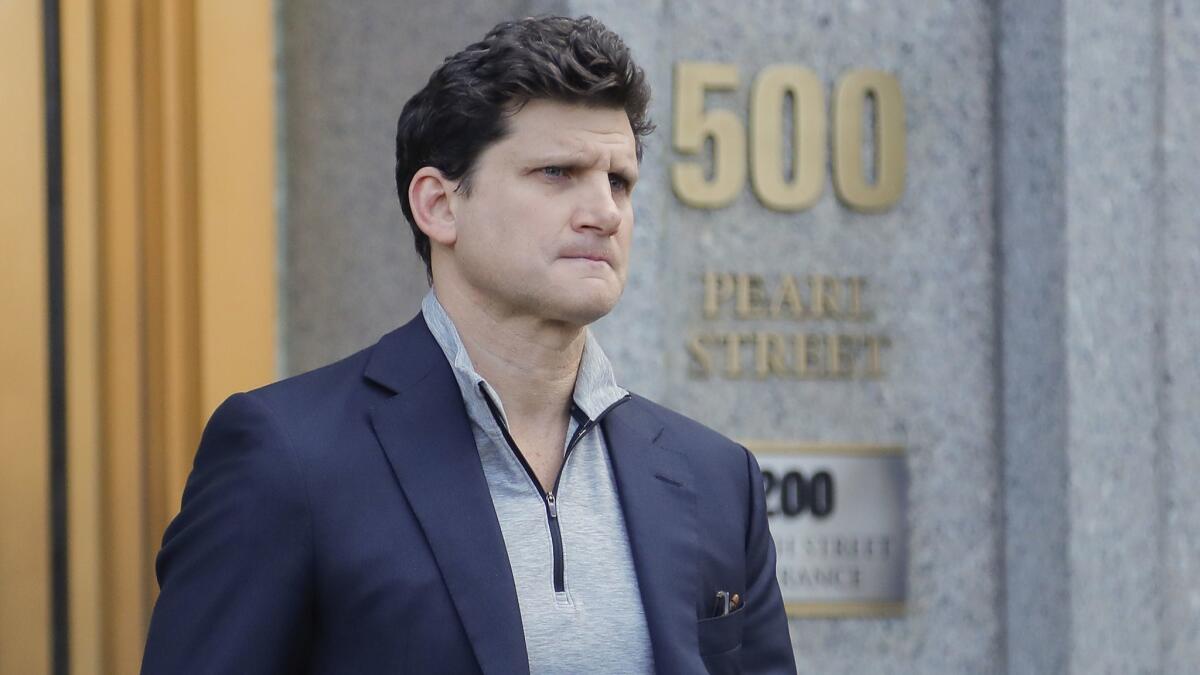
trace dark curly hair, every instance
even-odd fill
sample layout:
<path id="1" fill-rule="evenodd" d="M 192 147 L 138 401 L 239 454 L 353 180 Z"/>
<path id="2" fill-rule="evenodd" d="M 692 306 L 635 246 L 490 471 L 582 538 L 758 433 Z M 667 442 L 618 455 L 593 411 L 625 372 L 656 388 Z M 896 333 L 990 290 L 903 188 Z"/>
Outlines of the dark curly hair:
<path id="1" fill-rule="evenodd" d="M 416 248 L 432 281 L 429 238 L 417 227 L 408 198 L 408 188 L 415 173 L 424 166 L 436 167 L 447 179 L 459 181 L 458 192 L 469 194 L 472 167 L 484 149 L 508 133 L 506 117 L 519 111 L 528 101 L 538 99 L 624 109 L 634 132 L 638 160 L 642 158 L 642 139 L 655 128 L 646 113 L 651 93 L 643 72 L 620 37 L 593 17 L 573 18 L 545 16 L 498 24 L 480 41 L 451 56 L 432 74 L 427 84 L 405 104 L 397 123 L 395 178 L 401 206 L 413 232 Z"/>

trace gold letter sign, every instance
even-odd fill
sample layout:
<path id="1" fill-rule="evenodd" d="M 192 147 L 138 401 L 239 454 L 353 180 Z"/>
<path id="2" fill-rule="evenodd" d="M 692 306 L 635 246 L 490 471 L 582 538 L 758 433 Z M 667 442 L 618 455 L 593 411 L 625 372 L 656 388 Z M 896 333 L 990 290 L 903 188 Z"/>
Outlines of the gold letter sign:
<path id="1" fill-rule="evenodd" d="M 750 97 L 749 158 L 747 154 L 747 134 L 740 116 L 729 110 L 705 110 L 705 94 L 709 91 L 733 91 L 740 85 L 736 65 L 700 62 L 678 62 L 675 67 L 673 126 L 673 145 L 680 154 L 700 156 L 708 140 L 712 145 L 712 172 L 707 177 L 703 161 L 673 163 L 670 180 L 676 195 L 686 205 L 701 209 L 719 209 L 732 203 L 745 185 L 748 161 L 753 190 L 764 207 L 783 212 L 803 211 L 814 205 L 822 192 L 826 168 L 826 103 L 821 82 L 809 68 L 782 63 L 765 67 L 754 80 Z M 891 207 L 901 198 L 905 183 L 906 146 L 904 101 L 895 76 L 879 70 L 854 70 L 836 84 L 833 127 L 833 178 L 836 194 L 847 207 L 862 212 L 881 212 Z M 873 161 L 868 175 L 860 154 L 866 141 L 863 131 L 868 100 L 871 104 Z M 785 170 L 784 105 L 791 97 L 791 178 Z"/>

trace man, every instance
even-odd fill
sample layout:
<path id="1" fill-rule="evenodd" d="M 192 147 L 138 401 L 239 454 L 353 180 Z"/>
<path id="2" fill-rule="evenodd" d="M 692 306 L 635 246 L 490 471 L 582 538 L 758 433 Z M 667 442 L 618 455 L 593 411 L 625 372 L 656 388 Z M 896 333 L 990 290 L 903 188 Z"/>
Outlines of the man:
<path id="1" fill-rule="evenodd" d="M 147 641 L 144 673 L 600 673 L 795 672 L 757 464 L 746 450 L 702 426 L 621 389 L 587 326 L 613 309 L 626 281 L 642 135 L 648 133 L 648 86 L 621 39 L 593 19 L 540 18 L 498 25 L 481 41 L 447 59 L 401 113 L 397 141 L 397 181 L 401 201 L 433 283 L 419 316 L 362 352 L 322 369 L 229 399 L 214 414 L 204 434 L 179 515 L 165 533 L 157 567 L 161 590 Z"/>

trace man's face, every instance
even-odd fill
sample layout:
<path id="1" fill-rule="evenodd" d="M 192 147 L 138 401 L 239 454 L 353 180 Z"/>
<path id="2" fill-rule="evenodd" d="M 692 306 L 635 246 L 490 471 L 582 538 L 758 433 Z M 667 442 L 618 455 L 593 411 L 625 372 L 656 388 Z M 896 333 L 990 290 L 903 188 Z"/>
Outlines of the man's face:
<path id="1" fill-rule="evenodd" d="M 525 316 L 585 326 L 613 309 L 625 285 L 633 221 L 631 193 L 638 171 L 635 140 L 625 111 L 614 108 L 593 108 L 534 99 L 509 118 L 509 134 L 483 151 L 473 167 L 469 197 L 458 199 L 455 210 L 456 238 L 453 248 L 454 263 L 471 297 L 495 318 Z"/>

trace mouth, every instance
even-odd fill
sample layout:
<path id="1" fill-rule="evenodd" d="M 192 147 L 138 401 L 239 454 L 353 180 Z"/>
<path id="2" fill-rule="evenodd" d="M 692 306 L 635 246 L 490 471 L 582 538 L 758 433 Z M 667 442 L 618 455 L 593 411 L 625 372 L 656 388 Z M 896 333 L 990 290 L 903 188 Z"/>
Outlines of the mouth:
<path id="1" fill-rule="evenodd" d="M 567 251 L 560 256 L 565 259 L 572 260 L 586 261 L 607 264 L 611 266 L 612 262 L 610 254 L 603 251 Z"/>

